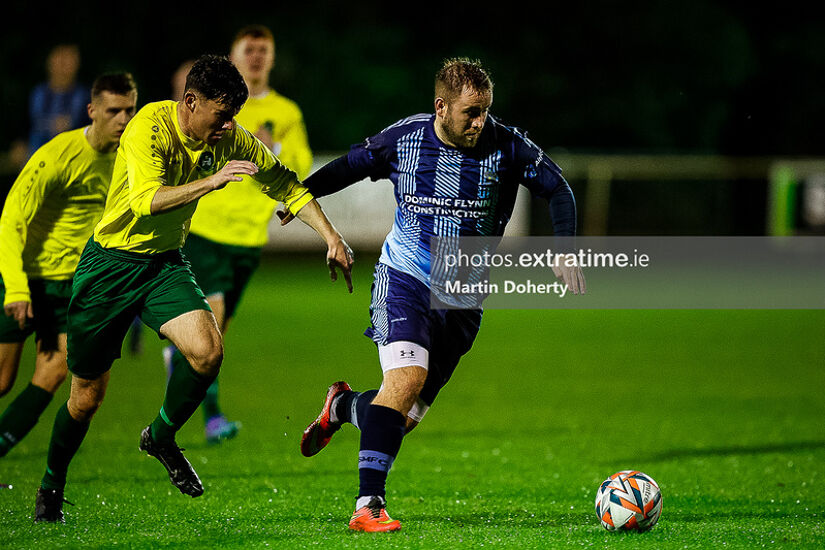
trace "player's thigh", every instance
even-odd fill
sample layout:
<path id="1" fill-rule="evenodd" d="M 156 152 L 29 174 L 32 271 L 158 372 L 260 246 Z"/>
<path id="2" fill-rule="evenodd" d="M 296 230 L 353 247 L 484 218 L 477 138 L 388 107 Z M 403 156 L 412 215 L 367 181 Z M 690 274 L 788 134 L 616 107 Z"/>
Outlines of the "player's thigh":
<path id="1" fill-rule="evenodd" d="M 171 341 L 183 355 L 195 371 L 205 375 L 216 375 L 221 362 L 223 353 L 221 333 L 214 316 L 210 310 L 196 309 L 180 315 L 164 323 L 160 328 L 161 335 Z"/>
<path id="2" fill-rule="evenodd" d="M 151 291 L 146 295 L 140 315 L 143 321 L 163 338 L 167 338 L 174 343 L 196 371 L 200 371 L 204 368 L 208 371 L 212 370 L 215 360 L 219 365 L 222 354 L 222 339 L 214 316 L 204 295 L 185 261 L 180 259 L 166 262 L 153 281 Z"/>
<path id="3" fill-rule="evenodd" d="M 90 295 L 81 291 L 72 298 L 67 317 L 67 359 L 68 369 L 74 374 L 87 379 L 93 379 L 108 371 L 115 360 L 121 356 L 121 347 L 137 311 L 136 302 L 127 296 L 119 295 L 114 292 L 107 295 L 96 293 Z"/>
<path id="4" fill-rule="evenodd" d="M 53 395 L 62 384 L 67 375 L 67 335 L 65 332 L 57 335 L 57 344 L 56 349 L 51 349 L 51 346 L 46 347 L 42 345 L 42 342 L 38 342 L 38 347 L 35 365 L 35 370 L 32 380 L 32 384 L 44 389 Z"/>
<path id="5" fill-rule="evenodd" d="M 432 312 L 433 319 L 433 326 L 429 365 L 429 375 L 420 393 L 420 402 L 418 406 L 422 416 L 433 402 L 440 391 L 448 382 L 455 371 L 461 359 L 471 348 L 477 336 L 480 326 L 482 314 L 477 310 L 441 310 Z"/>
<path id="6" fill-rule="evenodd" d="M 380 348 L 394 342 L 412 342 L 429 350 L 431 335 L 429 297 L 429 289 L 421 282 L 406 274 L 397 271 L 382 264 L 376 266 L 370 307 L 371 327 L 365 332 Z"/>
<path id="7" fill-rule="evenodd" d="M 152 275 L 152 265 L 145 261 L 131 261 L 127 255 L 106 250 L 90 239 L 80 259 L 73 280 L 71 296 L 66 317 L 67 325 L 68 368 L 73 374 L 86 379 L 95 379 L 110 369 L 113 362 L 121 356 L 121 347 L 133 320 L 141 306 L 144 292 L 142 285 Z"/>

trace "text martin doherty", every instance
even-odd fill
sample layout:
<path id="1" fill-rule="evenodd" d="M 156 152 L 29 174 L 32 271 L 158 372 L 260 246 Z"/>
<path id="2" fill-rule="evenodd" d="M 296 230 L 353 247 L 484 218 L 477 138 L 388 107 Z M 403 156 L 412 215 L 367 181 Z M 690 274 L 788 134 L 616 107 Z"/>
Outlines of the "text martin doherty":
<path id="1" fill-rule="evenodd" d="M 555 281 L 551 283 L 547 282 L 534 282 L 529 279 L 523 282 L 519 282 L 510 280 L 506 280 L 501 283 L 492 283 L 487 280 L 475 283 L 467 283 L 459 280 L 445 281 L 445 290 L 447 294 L 456 295 L 468 295 L 517 294 L 555 294 L 562 299 L 568 291 L 568 285 Z"/>

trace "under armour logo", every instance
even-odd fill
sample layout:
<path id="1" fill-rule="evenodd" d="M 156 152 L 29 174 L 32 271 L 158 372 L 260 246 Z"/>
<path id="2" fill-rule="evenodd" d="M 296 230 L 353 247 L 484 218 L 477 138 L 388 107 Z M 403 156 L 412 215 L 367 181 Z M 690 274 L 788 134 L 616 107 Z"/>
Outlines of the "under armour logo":
<path id="1" fill-rule="evenodd" d="M 408 351 L 402 350 L 399 353 L 402 358 L 407 357 L 408 354 L 409 356 L 410 357 L 415 357 L 415 352 L 412 350 Z"/>

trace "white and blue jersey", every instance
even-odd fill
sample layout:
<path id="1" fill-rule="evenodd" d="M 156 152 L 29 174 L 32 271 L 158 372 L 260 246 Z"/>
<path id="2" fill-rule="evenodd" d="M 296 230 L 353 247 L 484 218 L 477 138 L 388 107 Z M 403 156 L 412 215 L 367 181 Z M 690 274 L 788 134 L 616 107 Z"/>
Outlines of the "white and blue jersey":
<path id="1" fill-rule="evenodd" d="M 329 194 L 366 177 L 376 180 L 386 178 L 392 180 L 397 206 L 393 226 L 383 245 L 379 262 L 415 278 L 432 288 L 431 274 L 435 271 L 442 274 L 441 266 L 435 265 L 443 256 L 431 250 L 431 237 L 440 237 L 439 243 L 457 242 L 458 237 L 481 236 L 501 236 L 512 214 L 519 184 L 526 186 L 532 194 L 549 200 L 556 235 L 569 236 L 575 234 L 575 205 L 571 191 L 561 174 L 561 169 L 519 128 L 507 126 L 489 115 L 477 145 L 470 149 L 460 149 L 444 144 L 434 132 L 434 114 L 419 114 L 401 120 L 351 148 L 348 154 L 327 165 L 305 181 L 306 185 L 315 196 Z"/>

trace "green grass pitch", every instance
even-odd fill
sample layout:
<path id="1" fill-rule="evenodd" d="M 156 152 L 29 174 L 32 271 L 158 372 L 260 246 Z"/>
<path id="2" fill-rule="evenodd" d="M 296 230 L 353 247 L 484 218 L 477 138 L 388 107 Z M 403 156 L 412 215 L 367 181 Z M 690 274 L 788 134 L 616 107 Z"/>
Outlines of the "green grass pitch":
<path id="1" fill-rule="evenodd" d="M 221 401 L 229 417 L 244 422 L 239 437 L 220 446 L 205 445 L 199 411 L 177 438 L 205 483 L 206 494 L 194 500 L 173 489 L 159 463 L 137 451 L 139 433 L 160 408 L 165 382 L 158 339 L 146 328 L 146 349 L 141 357 L 125 357 L 114 365 L 107 398 L 69 472 L 67 525 L 33 525 L 33 497 L 44 467 L 47 444 L 56 409 L 68 393 L 64 386 L 28 438 L 0 462 L 0 482 L 14 487 L 0 490 L 0 547 L 12 549 L 73 547 L 192 548 L 559 548 L 703 548 L 820 547 L 825 537 L 825 311 L 693 311 L 687 310 L 487 311 L 477 342 L 420 427 L 405 440 L 388 483 L 389 513 L 405 525 L 399 534 L 354 534 L 346 530 L 357 488 L 357 429 L 346 425 L 324 452 L 308 460 L 297 449 L 302 429 L 316 416 L 328 384 L 343 377 L 359 390 L 375 387 L 381 375 L 373 345 L 361 334 L 367 323 L 373 257 L 358 258 L 353 296 L 326 279 L 323 257 L 267 260 L 255 278 L 228 333 Z M 665 504 L 659 524 L 647 534 L 609 533 L 598 524 L 593 503 L 599 482 L 616 471 L 631 468 L 645 471 L 660 484 Z M 30 348 L 13 392 L 0 401 L 4 409 L 32 375 Z"/>

